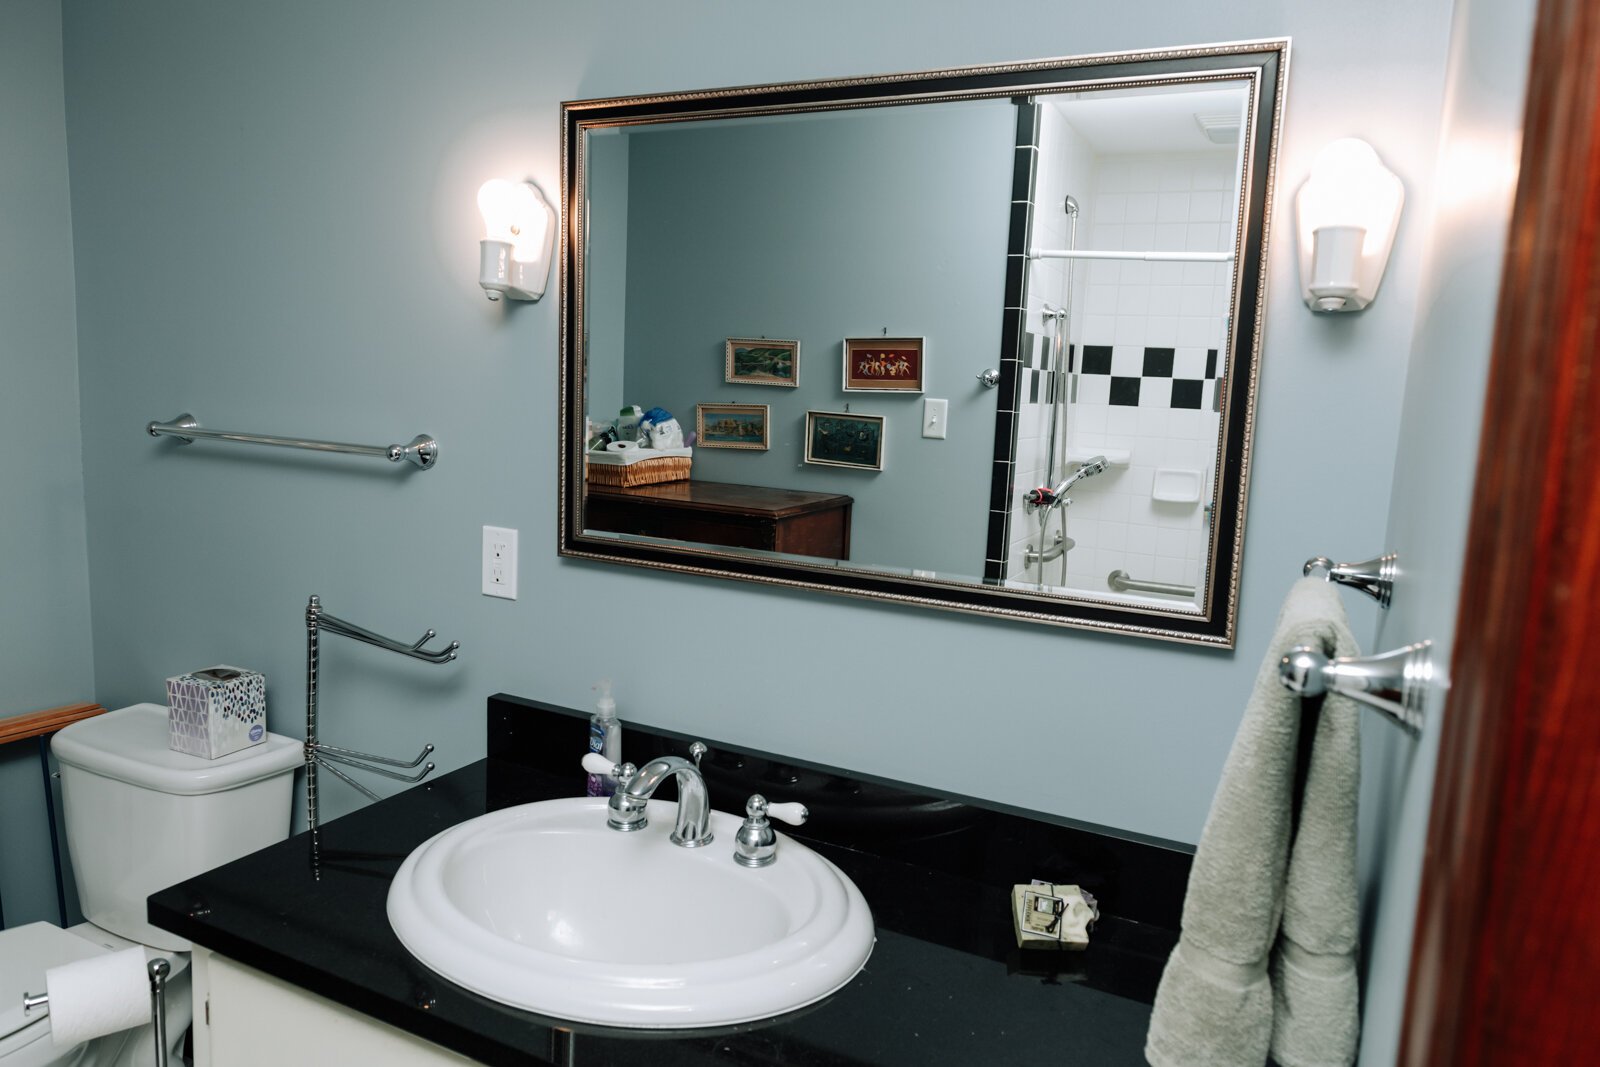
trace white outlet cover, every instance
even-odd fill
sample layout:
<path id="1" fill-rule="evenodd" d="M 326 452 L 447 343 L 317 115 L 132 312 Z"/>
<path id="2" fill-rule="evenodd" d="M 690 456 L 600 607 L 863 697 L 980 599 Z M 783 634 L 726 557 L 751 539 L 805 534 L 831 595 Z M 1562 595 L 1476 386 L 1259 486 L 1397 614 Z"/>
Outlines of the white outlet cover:
<path id="1" fill-rule="evenodd" d="M 513 600 L 517 599 L 517 562 L 518 530 L 491 526 L 482 526 L 482 595 Z"/>

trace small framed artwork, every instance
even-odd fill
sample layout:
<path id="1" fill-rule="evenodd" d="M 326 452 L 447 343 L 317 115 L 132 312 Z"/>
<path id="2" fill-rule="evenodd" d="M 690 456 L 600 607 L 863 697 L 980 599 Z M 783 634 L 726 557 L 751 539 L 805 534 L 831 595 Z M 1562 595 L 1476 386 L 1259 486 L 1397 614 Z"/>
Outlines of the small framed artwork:
<path id="1" fill-rule="evenodd" d="M 725 348 L 725 379 L 728 383 L 797 387 L 799 383 L 799 341 L 741 338 L 727 338 Z"/>
<path id="2" fill-rule="evenodd" d="M 883 470 L 885 416 L 815 411 L 807 411 L 804 462 L 814 464 L 872 470 Z"/>
<path id="3" fill-rule="evenodd" d="M 696 446 L 707 448 L 722 448 L 767 451 L 769 447 L 770 410 L 768 405 L 744 404 L 697 404 L 696 409 Z"/>
<path id="4" fill-rule="evenodd" d="M 924 338 L 916 337 L 846 338 L 843 343 L 843 388 L 847 391 L 868 391 L 922 393 L 924 389 L 925 347 Z"/>

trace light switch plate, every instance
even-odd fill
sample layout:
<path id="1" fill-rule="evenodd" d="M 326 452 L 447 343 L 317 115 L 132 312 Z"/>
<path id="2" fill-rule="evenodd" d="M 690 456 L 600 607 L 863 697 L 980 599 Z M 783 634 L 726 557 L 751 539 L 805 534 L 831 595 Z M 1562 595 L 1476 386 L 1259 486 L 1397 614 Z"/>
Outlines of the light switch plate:
<path id="1" fill-rule="evenodd" d="M 518 531 L 514 529 L 486 526 L 482 526 L 482 591 L 484 595 L 513 600 L 517 599 L 517 553 Z"/>
<path id="2" fill-rule="evenodd" d="M 947 435 L 948 399 L 924 398 L 922 433 L 923 438 L 945 439 Z"/>

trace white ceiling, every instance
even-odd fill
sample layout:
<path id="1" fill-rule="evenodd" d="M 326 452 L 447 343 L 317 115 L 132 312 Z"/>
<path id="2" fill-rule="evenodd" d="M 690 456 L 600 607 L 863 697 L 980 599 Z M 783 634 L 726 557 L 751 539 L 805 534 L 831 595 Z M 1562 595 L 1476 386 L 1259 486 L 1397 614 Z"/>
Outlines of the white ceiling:
<path id="1" fill-rule="evenodd" d="M 1244 87 L 1198 91 L 1188 86 L 1042 95 L 1038 99 L 1057 110 L 1098 154 L 1140 154 L 1223 149 L 1227 147 L 1209 140 L 1196 119 L 1196 115 L 1242 115 L 1247 98 Z"/>

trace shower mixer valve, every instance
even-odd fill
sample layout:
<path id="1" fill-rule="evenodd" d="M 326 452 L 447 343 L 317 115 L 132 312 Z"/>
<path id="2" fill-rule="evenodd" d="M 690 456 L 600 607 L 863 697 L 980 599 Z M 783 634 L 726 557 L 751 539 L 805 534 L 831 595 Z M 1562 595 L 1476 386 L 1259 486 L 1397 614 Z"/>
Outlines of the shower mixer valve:
<path id="1" fill-rule="evenodd" d="M 1026 509 L 1030 512 L 1039 509 L 1070 505 L 1070 499 L 1059 496 L 1057 492 L 1046 486 L 1041 486 L 1027 492 L 1024 496 L 1024 502 Z"/>

